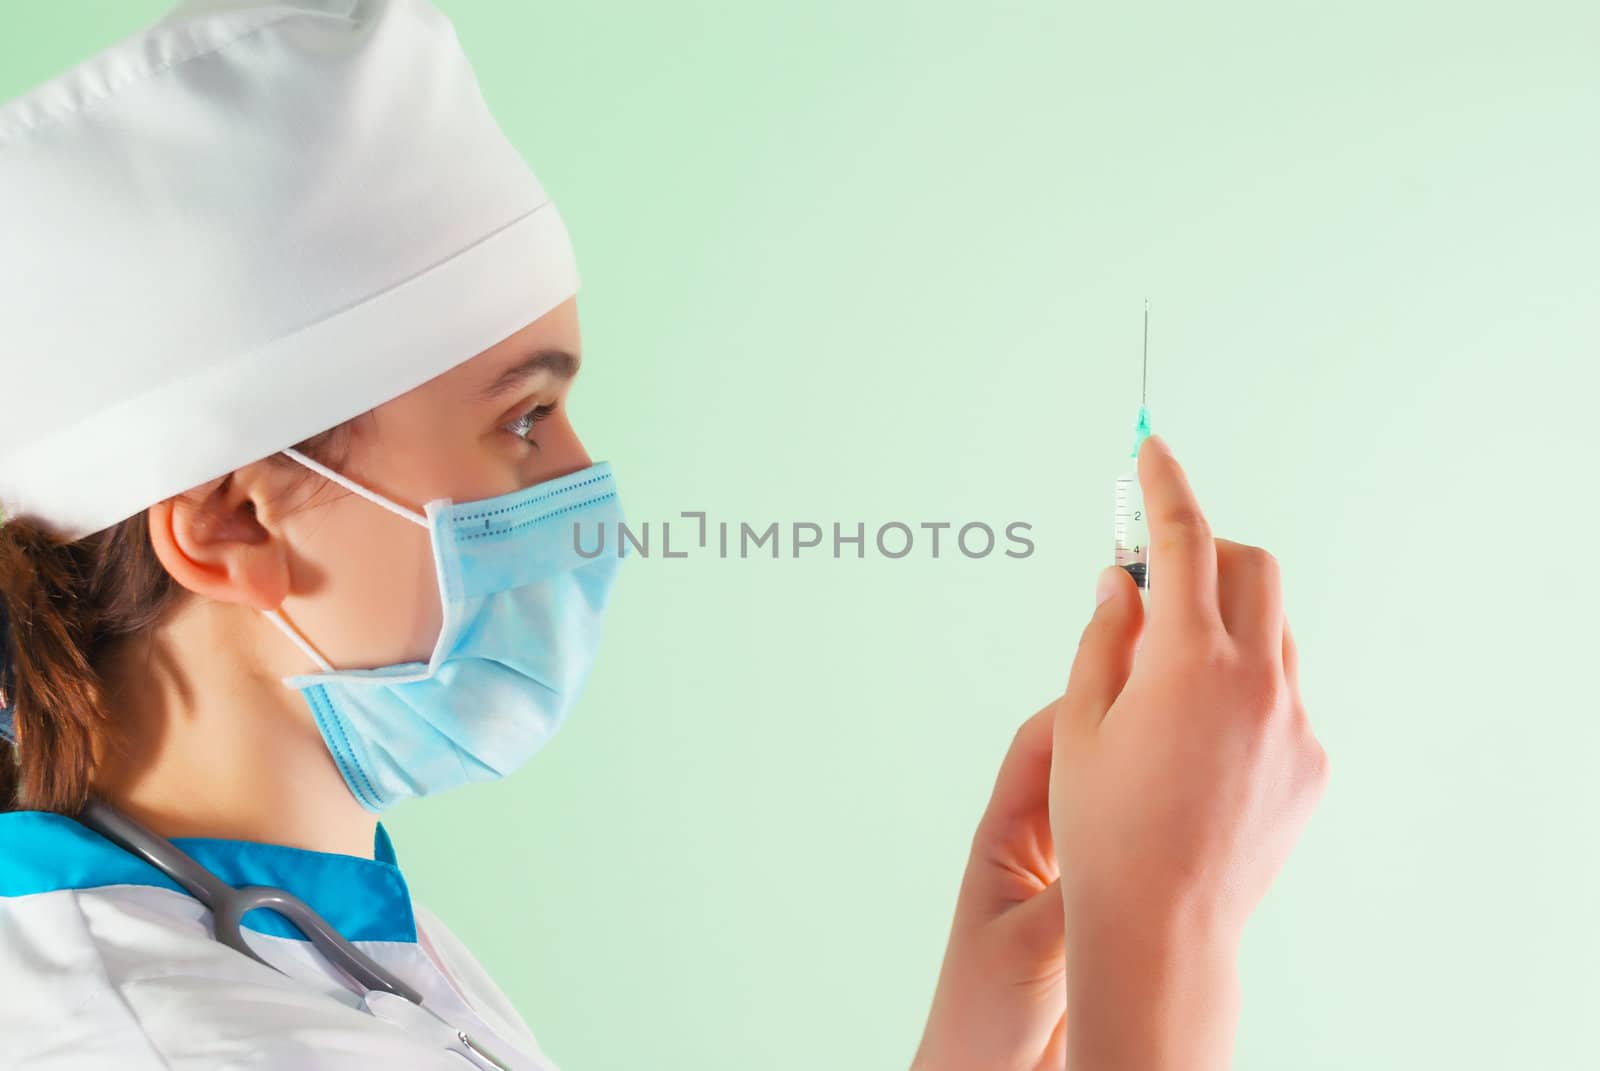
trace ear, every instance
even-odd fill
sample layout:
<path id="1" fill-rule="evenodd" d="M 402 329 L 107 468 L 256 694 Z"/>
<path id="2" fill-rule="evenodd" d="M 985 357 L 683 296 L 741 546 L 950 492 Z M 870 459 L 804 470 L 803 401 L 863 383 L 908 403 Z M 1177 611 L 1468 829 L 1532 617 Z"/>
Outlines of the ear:
<path id="1" fill-rule="evenodd" d="M 270 515 L 270 494 L 276 489 L 264 462 L 258 462 L 148 508 L 147 516 L 151 542 L 159 561 L 183 588 L 208 598 L 268 610 L 280 606 L 290 590 L 290 550 L 279 534 L 259 518 Z"/>

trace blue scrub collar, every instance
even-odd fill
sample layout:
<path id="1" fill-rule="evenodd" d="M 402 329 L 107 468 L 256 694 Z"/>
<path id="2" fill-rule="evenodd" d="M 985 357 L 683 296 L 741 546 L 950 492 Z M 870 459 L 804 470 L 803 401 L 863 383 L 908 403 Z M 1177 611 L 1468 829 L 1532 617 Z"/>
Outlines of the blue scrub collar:
<path id="1" fill-rule="evenodd" d="M 373 859 L 263 843 L 218 838 L 178 837 L 171 841 L 230 886 L 259 885 L 284 889 L 300 897 L 349 941 L 417 941 L 411 898 L 386 830 L 381 823 L 376 828 Z M 71 818 L 47 811 L 0 812 L 0 896 L 11 897 L 121 885 L 138 885 L 183 890 L 153 866 Z M 300 931 L 277 913 L 259 909 L 244 916 L 243 926 L 261 934 L 305 940 Z"/>

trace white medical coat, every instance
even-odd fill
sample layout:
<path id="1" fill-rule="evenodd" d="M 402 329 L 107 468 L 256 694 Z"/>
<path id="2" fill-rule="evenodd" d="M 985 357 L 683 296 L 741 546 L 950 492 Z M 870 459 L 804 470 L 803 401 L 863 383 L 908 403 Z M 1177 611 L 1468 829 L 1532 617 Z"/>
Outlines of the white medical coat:
<path id="1" fill-rule="evenodd" d="M 177 838 L 175 843 L 230 885 L 268 885 L 296 893 L 343 935 L 423 995 L 449 1028 L 409 1006 L 372 1013 L 293 927 L 272 912 L 254 911 L 245 919 L 245 939 L 282 974 L 214 940 L 208 910 L 151 866 L 70 818 L 44 811 L 0 812 L 0 1069 L 7 1071 L 179 1071 L 360 1069 L 462 1071 L 484 1064 L 446 1047 L 456 1027 L 517 1071 L 557 1071 L 522 1018 L 473 956 L 436 916 L 412 901 L 386 832 L 379 825 L 373 859 L 225 839 Z"/>

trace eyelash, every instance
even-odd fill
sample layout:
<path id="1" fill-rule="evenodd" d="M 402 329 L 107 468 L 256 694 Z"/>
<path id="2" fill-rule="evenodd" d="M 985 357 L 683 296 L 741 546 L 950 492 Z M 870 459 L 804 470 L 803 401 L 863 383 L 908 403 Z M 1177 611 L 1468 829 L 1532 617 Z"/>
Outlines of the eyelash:
<path id="1" fill-rule="evenodd" d="M 555 404 L 539 406 L 523 414 L 502 427 L 531 444 L 533 440 L 527 438 L 534 425 L 548 417 L 555 410 Z"/>

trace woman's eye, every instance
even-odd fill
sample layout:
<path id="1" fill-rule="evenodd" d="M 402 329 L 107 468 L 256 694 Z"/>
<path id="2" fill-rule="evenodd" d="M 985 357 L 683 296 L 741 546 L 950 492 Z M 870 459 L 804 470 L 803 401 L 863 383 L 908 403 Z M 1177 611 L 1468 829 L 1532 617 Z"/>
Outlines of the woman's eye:
<path id="1" fill-rule="evenodd" d="M 526 439 L 533 426 L 550 415 L 554 411 L 555 405 L 541 405 L 523 414 L 503 427 L 519 437 Z"/>

